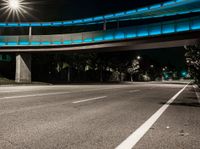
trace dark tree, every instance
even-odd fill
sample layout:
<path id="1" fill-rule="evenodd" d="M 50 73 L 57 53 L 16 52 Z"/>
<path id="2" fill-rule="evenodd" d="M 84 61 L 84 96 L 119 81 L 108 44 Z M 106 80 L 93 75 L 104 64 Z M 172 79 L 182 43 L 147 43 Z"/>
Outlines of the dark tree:
<path id="1" fill-rule="evenodd" d="M 187 64 L 189 68 L 189 71 L 191 75 L 195 80 L 200 87 L 200 40 L 196 42 L 195 45 L 190 45 L 185 47 L 186 51 L 185 57 L 186 57 Z"/>

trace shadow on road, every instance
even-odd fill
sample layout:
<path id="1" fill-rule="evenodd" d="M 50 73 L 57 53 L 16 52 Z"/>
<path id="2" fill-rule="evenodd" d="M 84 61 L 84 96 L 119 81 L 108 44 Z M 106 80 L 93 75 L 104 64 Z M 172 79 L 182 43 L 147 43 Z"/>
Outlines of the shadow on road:
<path id="1" fill-rule="evenodd" d="M 200 109 L 200 104 L 197 102 L 173 102 L 175 103 L 171 103 L 170 105 L 175 106 L 184 106 L 195 107 L 199 107 Z M 159 103 L 163 105 L 167 103 L 164 102 Z"/>

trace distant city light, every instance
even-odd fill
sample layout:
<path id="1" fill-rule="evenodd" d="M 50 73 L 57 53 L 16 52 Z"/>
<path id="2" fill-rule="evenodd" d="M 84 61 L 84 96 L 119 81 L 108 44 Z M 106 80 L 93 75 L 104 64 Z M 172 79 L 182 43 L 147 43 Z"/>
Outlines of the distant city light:
<path id="1" fill-rule="evenodd" d="M 181 74 L 182 77 L 186 77 L 188 73 L 186 72 L 188 71 L 182 71 Z"/>

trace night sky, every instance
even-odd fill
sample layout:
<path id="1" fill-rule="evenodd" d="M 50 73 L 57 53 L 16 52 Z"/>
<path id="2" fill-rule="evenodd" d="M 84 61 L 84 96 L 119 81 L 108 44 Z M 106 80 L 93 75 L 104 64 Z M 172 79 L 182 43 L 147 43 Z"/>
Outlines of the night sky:
<path id="1" fill-rule="evenodd" d="M 93 16 L 106 14 L 109 13 L 122 11 L 144 6 L 159 2 L 166 1 L 167 0 L 24 0 L 27 2 L 33 2 L 33 4 L 29 5 L 27 5 L 35 10 L 30 11 L 30 12 L 34 17 L 25 16 L 27 17 L 25 18 L 21 18 L 21 21 L 49 21 L 74 19 L 78 19 L 80 18 Z M 0 21 L 3 22 L 5 21 L 5 14 L 4 16 L 0 15 Z M 0 4 L 2 4 L 2 0 L 0 0 Z M 11 19 L 7 21 L 14 21 Z"/>

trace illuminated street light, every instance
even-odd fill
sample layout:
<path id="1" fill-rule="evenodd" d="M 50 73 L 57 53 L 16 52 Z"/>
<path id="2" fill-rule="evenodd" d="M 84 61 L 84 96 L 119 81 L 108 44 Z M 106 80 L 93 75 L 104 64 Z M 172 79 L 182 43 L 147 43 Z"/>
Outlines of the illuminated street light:
<path id="1" fill-rule="evenodd" d="M 137 56 L 137 59 L 140 60 L 141 58 L 141 56 Z"/>
<path id="2" fill-rule="evenodd" d="M 20 9 L 20 5 L 21 5 L 19 0 L 8 0 L 8 4 L 9 8 L 15 11 L 18 11 L 16 10 Z"/>
<path id="3" fill-rule="evenodd" d="M 9 19 L 11 17 L 15 19 L 16 19 L 20 20 L 20 16 L 21 17 L 25 18 L 25 14 L 26 15 L 32 16 L 29 13 L 30 9 L 31 11 L 32 9 L 30 6 L 30 4 L 34 4 L 31 2 L 26 2 L 26 0 L 1 0 L 3 1 L 0 5 L 1 6 L 0 11 L 4 12 L 2 14 L 2 15 L 6 15 L 8 17 L 5 19 Z"/>
<path id="4" fill-rule="evenodd" d="M 32 17 L 31 14 L 28 13 L 29 10 L 33 10 L 32 9 L 30 6 L 30 4 L 33 4 L 33 2 L 26 2 L 26 0 L 1 0 L 3 1 L 2 4 L 0 4 L 2 7 L 0 10 L 4 11 L 3 12 L 3 15 L 5 15 L 8 17 L 5 19 L 9 19 L 11 16 L 15 19 L 19 19 L 17 20 L 20 21 L 20 17 L 26 18 L 25 17 L 25 15 L 28 15 Z M 29 30 L 29 39 L 32 35 L 32 28 L 30 25 Z"/>

